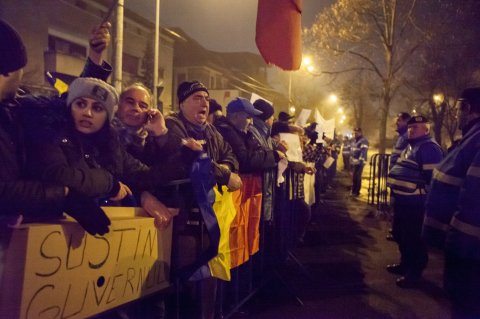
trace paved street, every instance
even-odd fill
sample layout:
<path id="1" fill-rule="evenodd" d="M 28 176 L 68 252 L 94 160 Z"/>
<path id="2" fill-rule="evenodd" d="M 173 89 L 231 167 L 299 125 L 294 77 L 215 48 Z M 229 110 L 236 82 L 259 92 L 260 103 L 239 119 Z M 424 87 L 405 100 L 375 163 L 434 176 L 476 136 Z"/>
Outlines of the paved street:
<path id="1" fill-rule="evenodd" d="M 324 198 L 324 204 L 313 213 L 313 218 L 306 237 L 305 245 L 294 250 L 294 254 L 301 262 L 308 275 L 293 260 L 289 261 L 287 267 L 282 273 L 283 283 L 278 280 L 271 282 L 254 297 L 244 308 L 245 312 L 234 315 L 233 318 L 327 318 L 331 319 L 348 318 L 362 318 L 441 319 L 450 317 L 449 303 L 441 287 L 443 262 L 441 251 L 430 252 L 430 259 L 421 287 L 417 289 L 402 289 L 395 286 L 395 275 L 390 274 L 384 269 L 387 264 L 398 262 L 398 254 L 396 244 L 385 239 L 389 225 L 386 219 L 376 213 L 373 207 L 366 204 L 367 191 L 365 187 L 368 183 L 363 181 L 362 197 L 358 199 L 350 199 L 348 191 L 349 180 L 347 174 L 339 174 L 335 188 L 328 191 Z M 304 303 L 302 307 L 295 299 L 295 295 Z"/>

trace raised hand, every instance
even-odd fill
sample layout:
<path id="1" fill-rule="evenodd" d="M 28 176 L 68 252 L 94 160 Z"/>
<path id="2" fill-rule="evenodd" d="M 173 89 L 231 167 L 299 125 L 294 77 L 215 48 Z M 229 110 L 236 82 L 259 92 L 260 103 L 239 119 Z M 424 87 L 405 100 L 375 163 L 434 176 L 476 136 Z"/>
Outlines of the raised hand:
<path id="1" fill-rule="evenodd" d="M 110 32 L 111 26 L 110 22 L 107 21 L 102 24 L 97 26 L 92 29 L 89 40 L 89 44 L 90 48 L 89 53 L 89 58 L 95 63 L 100 65 L 103 61 L 103 54 L 110 42 L 111 38 Z"/>

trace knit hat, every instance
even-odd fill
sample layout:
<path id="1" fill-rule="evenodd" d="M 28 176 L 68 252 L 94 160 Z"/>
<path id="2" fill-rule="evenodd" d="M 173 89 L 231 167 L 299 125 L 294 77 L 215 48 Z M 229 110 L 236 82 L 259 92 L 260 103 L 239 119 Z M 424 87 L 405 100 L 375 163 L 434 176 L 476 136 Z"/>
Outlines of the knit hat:
<path id="1" fill-rule="evenodd" d="M 397 116 L 401 118 L 401 119 L 405 121 L 405 120 L 409 120 L 411 117 L 411 115 L 409 113 L 405 112 L 399 112 Z"/>
<path id="2" fill-rule="evenodd" d="M 191 95 L 196 92 L 201 91 L 205 91 L 208 95 L 209 93 L 205 85 L 198 81 L 193 81 L 191 82 L 187 81 L 183 81 L 178 87 L 177 91 L 177 95 L 179 103 L 181 103 Z"/>
<path id="3" fill-rule="evenodd" d="M 22 40 L 20 36 L 13 27 L 12 27 L 3 20 L 0 19 L 0 74 L 5 74 L 16 71 L 24 67 L 27 63 L 27 55 L 25 47 Z"/>
<path id="4" fill-rule="evenodd" d="M 274 109 L 272 105 L 266 101 L 262 99 L 257 99 L 253 104 L 255 108 L 256 109 L 262 112 L 263 113 L 257 116 L 257 117 L 263 121 L 264 121 L 270 118 L 274 113 Z"/>
<path id="5" fill-rule="evenodd" d="M 67 99 L 67 105 L 70 106 L 73 101 L 78 98 L 85 97 L 91 98 L 99 102 L 104 106 L 107 111 L 108 116 L 110 121 L 112 120 L 114 115 L 117 110 L 118 106 L 118 95 L 114 87 L 103 81 L 95 78 L 77 78 L 70 84 Z"/>
<path id="6" fill-rule="evenodd" d="M 460 99 L 464 99 L 467 103 L 471 105 L 471 109 L 469 110 L 476 112 L 480 112 L 480 87 L 477 87 L 473 88 L 468 88 L 463 91 L 460 97 Z"/>
<path id="7" fill-rule="evenodd" d="M 410 120 L 408 120 L 407 125 L 410 125 L 420 123 L 429 123 L 429 121 L 425 116 L 421 115 L 417 115 L 410 118 Z"/>
<path id="8" fill-rule="evenodd" d="M 209 104 L 209 114 L 211 114 L 217 111 L 222 111 L 222 106 L 214 99 L 210 99 Z"/>
<path id="9" fill-rule="evenodd" d="M 280 112 L 278 117 L 278 121 L 284 122 L 288 122 L 290 120 L 294 118 L 294 116 L 292 115 L 290 115 L 285 112 Z"/>
<path id="10" fill-rule="evenodd" d="M 250 115 L 255 116 L 262 114 L 262 112 L 258 110 L 256 110 L 249 100 L 245 99 L 246 98 L 237 97 L 228 104 L 226 108 L 227 112 L 227 114 L 231 113 L 242 112 L 242 111 Z"/>

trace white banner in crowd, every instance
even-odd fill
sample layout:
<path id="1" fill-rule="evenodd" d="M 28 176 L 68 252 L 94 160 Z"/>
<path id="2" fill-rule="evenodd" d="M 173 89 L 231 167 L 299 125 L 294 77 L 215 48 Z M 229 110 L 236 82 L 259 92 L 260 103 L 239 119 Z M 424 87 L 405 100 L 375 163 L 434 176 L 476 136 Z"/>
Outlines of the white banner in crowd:
<path id="1" fill-rule="evenodd" d="M 297 118 L 295 122 L 296 125 L 301 127 L 305 126 L 312 111 L 311 109 L 307 109 L 303 108 Z"/>
<path id="2" fill-rule="evenodd" d="M 324 127 L 324 123 L 325 121 L 321 115 L 318 109 L 316 107 L 314 115 L 315 121 L 317 124 L 316 128 L 315 129 L 318 134 L 318 137 L 316 143 L 324 143 L 323 137 Z"/>
<path id="3" fill-rule="evenodd" d="M 335 130 L 335 118 L 332 119 L 324 121 L 324 132 L 325 134 L 328 138 L 332 139 L 334 138 Z"/>
<path id="4" fill-rule="evenodd" d="M 322 137 L 324 133 L 328 138 L 332 139 L 334 138 L 335 130 L 335 118 L 333 118 L 329 120 L 325 120 L 321 115 L 317 108 L 316 110 L 315 108 L 314 119 L 315 117 L 315 122 L 317 123 L 316 130 L 319 134 L 319 136 L 317 140 L 317 143 L 324 143 Z"/>
<path id="5" fill-rule="evenodd" d="M 321 115 L 318 109 L 316 107 L 314 115 L 315 122 L 319 124 L 319 125 L 323 124 L 324 120 L 325 121 Z"/>
<path id="6" fill-rule="evenodd" d="M 263 99 L 264 100 L 273 106 L 273 103 L 270 101 L 255 93 L 252 93 L 250 101 L 253 104 L 256 100 L 261 99 Z"/>
<path id="7" fill-rule="evenodd" d="M 282 140 L 286 142 L 288 147 L 288 149 L 286 153 L 287 156 L 289 161 L 297 162 L 301 162 L 303 161 L 302 150 L 301 148 L 299 136 L 297 134 L 287 133 L 280 133 L 280 140 Z"/>

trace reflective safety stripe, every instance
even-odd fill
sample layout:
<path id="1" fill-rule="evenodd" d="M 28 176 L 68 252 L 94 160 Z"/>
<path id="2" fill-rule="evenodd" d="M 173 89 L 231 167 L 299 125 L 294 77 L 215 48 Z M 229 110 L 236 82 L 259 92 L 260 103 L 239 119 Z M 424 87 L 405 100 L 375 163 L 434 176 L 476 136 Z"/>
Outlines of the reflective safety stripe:
<path id="1" fill-rule="evenodd" d="M 388 180 L 388 184 L 396 185 L 399 186 L 403 187 L 407 189 L 411 189 L 413 190 L 417 189 L 417 184 L 415 183 L 399 180 L 389 177 Z"/>
<path id="2" fill-rule="evenodd" d="M 404 162 L 405 162 L 414 166 L 414 167 L 418 167 L 418 163 L 412 160 L 409 160 L 405 158 L 401 158 L 400 160 L 399 158 L 399 163 Z"/>
<path id="3" fill-rule="evenodd" d="M 475 177 L 479 177 L 480 179 L 480 167 L 478 166 L 470 166 L 470 167 L 467 172 L 467 175 Z"/>
<path id="4" fill-rule="evenodd" d="M 454 216 L 450 224 L 451 226 L 459 231 L 472 236 L 476 237 L 480 240 L 480 227 L 469 224 L 461 221 Z"/>
<path id="5" fill-rule="evenodd" d="M 431 227 L 445 232 L 449 230 L 451 225 L 443 223 L 434 218 L 430 217 L 426 217 L 424 220 L 424 225 L 430 226 Z"/>
<path id="6" fill-rule="evenodd" d="M 368 150 L 368 145 L 364 144 L 363 145 L 362 143 L 361 148 L 367 148 Z"/>
<path id="7" fill-rule="evenodd" d="M 433 173 L 433 177 L 434 179 L 444 183 L 456 186 L 461 186 L 463 183 L 463 178 L 461 178 L 449 175 L 438 170 L 439 169 L 434 169 Z"/>
<path id="8" fill-rule="evenodd" d="M 435 163 L 433 164 L 423 164 L 422 167 L 424 170 L 432 170 L 436 168 L 438 164 L 439 163 Z"/>
<path id="9" fill-rule="evenodd" d="M 426 194 L 426 191 L 422 189 L 417 189 L 413 192 L 407 192 L 401 191 L 397 189 L 393 190 L 392 191 L 396 194 L 397 194 L 405 196 L 416 196 L 424 194 Z"/>

